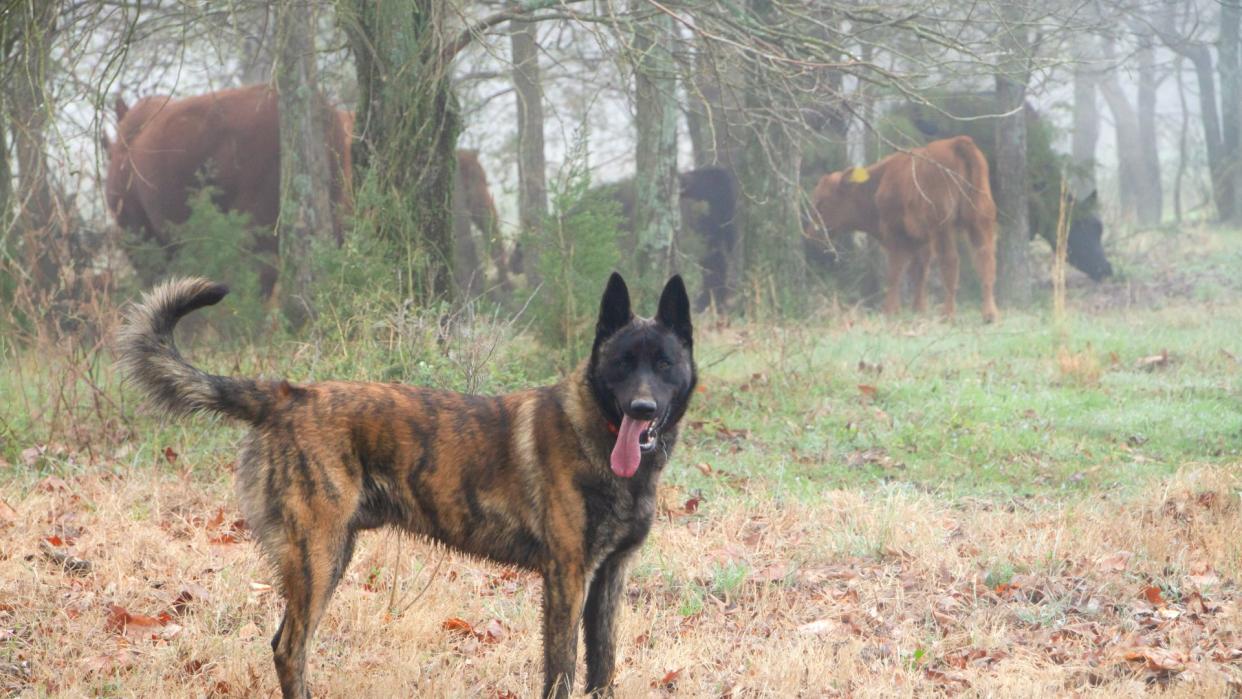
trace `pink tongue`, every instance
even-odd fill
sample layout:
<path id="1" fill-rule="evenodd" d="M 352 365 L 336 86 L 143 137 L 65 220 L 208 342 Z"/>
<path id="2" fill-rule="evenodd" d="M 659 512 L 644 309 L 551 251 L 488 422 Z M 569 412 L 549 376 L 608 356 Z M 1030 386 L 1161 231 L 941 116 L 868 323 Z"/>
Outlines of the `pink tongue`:
<path id="1" fill-rule="evenodd" d="M 652 422 L 634 420 L 627 416 L 623 416 L 610 461 L 612 471 L 619 477 L 628 478 L 633 476 L 639 468 L 641 457 L 639 442 L 642 433 Z"/>

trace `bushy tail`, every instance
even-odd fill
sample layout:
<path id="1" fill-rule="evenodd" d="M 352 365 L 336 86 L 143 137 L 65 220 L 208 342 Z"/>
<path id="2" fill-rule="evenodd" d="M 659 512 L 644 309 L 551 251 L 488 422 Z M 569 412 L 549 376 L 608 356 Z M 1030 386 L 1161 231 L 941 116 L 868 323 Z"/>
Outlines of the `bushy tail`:
<path id="1" fill-rule="evenodd" d="M 136 384 L 157 406 L 170 413 L 183 414 L 201 411 L 214 411 L 258 425 L 270 409 L 274 396 L 274 384 L 247 379 L 210 375 L 192 366 L 182 358 L 173 341 L 173 332 L 180 318 L 197 309 L 218 303 L 228 292 L 228 287 L 200 278 L 190 278 L 169 281 L 149 291 L 128 314 L 118 336 L 118 363 L 129 380 Z"/>

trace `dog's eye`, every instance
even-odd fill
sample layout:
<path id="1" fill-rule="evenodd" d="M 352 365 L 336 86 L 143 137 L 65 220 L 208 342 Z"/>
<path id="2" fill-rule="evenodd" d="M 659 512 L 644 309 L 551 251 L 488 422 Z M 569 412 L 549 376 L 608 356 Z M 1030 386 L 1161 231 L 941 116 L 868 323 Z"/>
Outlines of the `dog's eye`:
<path id="1" fill-rule="evenodd" d="M 670 361 L 664 358 L 658 358 L 655 363 L 655 367 L 657 371 L 665 371 L 671 368 L 672 365 Z"/>

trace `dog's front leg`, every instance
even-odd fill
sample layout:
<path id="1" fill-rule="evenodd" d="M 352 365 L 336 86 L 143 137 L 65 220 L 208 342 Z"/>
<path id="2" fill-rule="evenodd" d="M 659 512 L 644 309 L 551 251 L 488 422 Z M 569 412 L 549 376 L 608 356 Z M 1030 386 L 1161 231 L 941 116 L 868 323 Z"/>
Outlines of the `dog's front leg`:
<path id="1" fill-rule="evenodd" d="M 545 681 L 543 697 L 557 699 L 567 698 L 572 691 L 578 640 L 578 629 L 581 618 L 585 589 L 585 575 L 581 563 L 553 562 L 546 567 L 544 573 L 544 647 Z"/>
<path id="2" fill-rule="evenodd" d="M 584 626 L 587 660 L 587 692 L 599 696 L 611 696 L 616 652 L 616 623 L 617 613 L 624 595 L 624 585 L 626 577 L 626 564 L 631 552 L 614 552 L 599 567 L 591 583 L 584 610 Z"/>

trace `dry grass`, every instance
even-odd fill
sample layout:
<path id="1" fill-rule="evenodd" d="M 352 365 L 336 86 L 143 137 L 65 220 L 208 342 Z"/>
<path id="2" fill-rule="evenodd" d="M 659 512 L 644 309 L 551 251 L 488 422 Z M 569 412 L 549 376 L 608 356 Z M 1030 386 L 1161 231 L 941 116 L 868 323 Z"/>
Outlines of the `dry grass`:
<path id="1" fill-rule="evenodd" d="M 807 503 L 777 502 L 760 493 L 700 503 L 687 514 L 688 495 L 669 485 L 662 493 L 664 513 L 633 572 L 622 631 L 619 696 L 922 696 L 963 692 L 996 696 L 1119 696 L 1160 689 L 1179 696 L 1235 696 L 1242 686 L 1242 623 L 1237 582 L 1242 571 L 1242 482 L 1226 467 L 1189 468 L 1129 499 L 1029 500 L 1008 505 L 968 498 L 950 502 L 906 488 L 835 490 Z M 236 532 L 227 478 L 178 474 L 175 469 L 105 463 L 78 467 L 79 477 L 46 479 L 23 499 L 0 505 L 0 643 L 10 661 L 0 667 L 0 687 L 20 695 L 277 696 L 268 643 L 280 613 L 268 571 L 244 533 Z M 432 577 L 444 552 L 385 532 L 366 537 L 318 635 L 312 658 L 312 688 L 320 696 L 532 696 L 540 685 L 538 579 L 449 554 Z M 39 542 L 57 535 L 69 553 L 93 566 L 86 574 L 63 570 Z M 154 618 L 167 611 L 163 626 L 137 616 L 123 630 L 111 605 Z M 478 634 L 443 628 L 454 617 L 468 621 Z M 185 588 L 195 596 L 178 614 L 173 603 Z M 224 463 L 186 473 L 228 474 Z M 392 610 L 405 605 L 425 587 L 425 594 L 402 615 Z M 164 458 L 148 453 L 127 461 Z"/>

